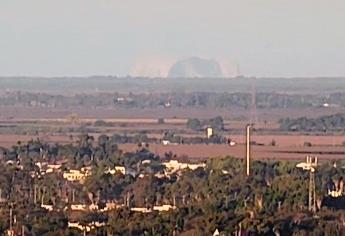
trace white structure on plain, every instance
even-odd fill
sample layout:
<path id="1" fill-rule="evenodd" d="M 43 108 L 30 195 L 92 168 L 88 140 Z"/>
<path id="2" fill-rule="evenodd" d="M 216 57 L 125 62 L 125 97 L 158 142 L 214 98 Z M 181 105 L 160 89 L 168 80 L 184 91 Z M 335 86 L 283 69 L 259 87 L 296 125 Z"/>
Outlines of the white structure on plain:
<path id="1" fill-rule="evenodd" d="M 207 127 L 206 130 L 206 135 L 208 139 L 212 137 L 214 135 L 213 130 L 213 128 L 211 127 Z"/>

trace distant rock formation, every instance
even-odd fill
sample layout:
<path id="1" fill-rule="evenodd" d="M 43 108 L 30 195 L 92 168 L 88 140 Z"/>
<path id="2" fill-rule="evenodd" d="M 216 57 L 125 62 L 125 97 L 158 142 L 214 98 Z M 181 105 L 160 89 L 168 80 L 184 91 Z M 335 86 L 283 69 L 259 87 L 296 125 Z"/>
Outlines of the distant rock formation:
<path id="1" fill-rule="evenodd" d="M 221 68 L 220 64 L 216 61 L 214 60 L 204 59 L 196 57 L 192 57 L 187 59 L 178 61 L 174 64 L 172 66 L 168 74 L 168 77 L 175 78 L 214 78 L 223 77 L 222 69 Z"/>

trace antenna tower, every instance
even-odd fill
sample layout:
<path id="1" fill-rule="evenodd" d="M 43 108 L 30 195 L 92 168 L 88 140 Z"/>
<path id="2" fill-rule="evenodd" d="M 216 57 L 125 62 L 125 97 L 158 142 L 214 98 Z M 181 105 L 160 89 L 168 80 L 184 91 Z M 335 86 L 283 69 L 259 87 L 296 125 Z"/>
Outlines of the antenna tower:
<path id="1" fill-rule="evenodd" d="M 307 156 L 306 158 L 306 162 L 299 163 L 296 167 L 301 168 L 304 170 L 309 171 L 309 184 L 308 203 L 308 207 L 309 211 L 316 212 L 316 200 L 315 173 L 317 166 L 317 157 L 311 158 L 313 157 Z"/>

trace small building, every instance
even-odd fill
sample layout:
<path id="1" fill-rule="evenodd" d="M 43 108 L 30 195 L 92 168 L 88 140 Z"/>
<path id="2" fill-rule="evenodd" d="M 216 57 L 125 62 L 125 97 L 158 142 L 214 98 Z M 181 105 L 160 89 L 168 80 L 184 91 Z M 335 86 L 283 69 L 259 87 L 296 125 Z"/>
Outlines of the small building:
<path id="1" fill-rule="evenodd" d="M 163 205 L 159 206 L 153 206 L 153 208 L 138 207 L 134 207 L 130 209 L 131 211 L 135 212 L 146 213 L 150 213 L 154 211 L 163 212 L 164 212 L 176 209 L 176 207 L 171 205 Z"/>
<path id="2" fill-rule="evenodd" d="M 71 206 L 71 210 L 74 211 L 86 211 L 87 209 L 87 205 L 83 204 L 72 204 Z"/>
<path id="3" fill-rule="evenodd" d="M 144 160 L 140 163 L 145 164 L 151 164 L 151 160 L 147 159 L 145 160 Z"/>
<path id="4" fill-rule="evenodd" d="M 193 164 L 189 163 L 181 163 L 176 160 L 171 160 L 168 162 L 163 162 L 162 165 L 165 166 L 166 170 L 166 174 L 168 174 L 168 175 L 176 172 L 180 170 L 187 169 L 195 170 L 196 169 L 202 167 L 200 168 L 205 168 L 206 166 L 206 164 L 204 163 Z"/>
<path id="5" fill-rule="evenodd" d="M 144 213 L 151 213 L 152 211 L 152 209 L 148 208 L 132 207 L 134 208 L 130 208 L 130 211 Z"/>
<path id="6" fill-rule="evenodd" d="M 211 138 L 214 134 L 213 129 L 212 127 L 207 127 L 206 130 L 206 136 L 207 138 Z"/>
<path id="7" fill-rule="evenodd" d="M 41 207 L 49 211 L 53 211 L 53 205 L 49 205 L 41 204 Z"/>
<path id="8" fill-rule="evenodd" d="M 161 212 L 166 211 L 168 211 L 176 209 L 176 207 L 171 205 L 164 205 L 160 206 L 155 206 L 154 205 L 153 210 Z"/>
<path id="9" fill-rule="evenodd" d="M 167 102 L 164 104 L 165 108 L 170 108 L 171 106 L 171 104 L 169 100 L 168 102 Z"/>
<path id="10" fill-rule="evenodd" d="M 48 163 L 47 168 L 53 170 L 51 171 L 56 171 L 60 169 L 62 165 L 60 164 L 49 164 Z"/>
<path id="11" fill-rule="evenodd" d="M 76 170 L 71 170 L 68 172 L 63 173 L 63 178 L 67 179 L 67 180 L 72 182 L 73 181 L 79 181 L 87 179 L 85 178 L 91 175 L 90 171 L 86 170 L 82 171 Z"/>
<path id="12" fill-rule="evenodd" d="M 114 169 L 109 169 L 105 171 L 106 174 L 110 174 L 113 175 L 117 173 L 120 173 L 124 175 L 126 174 L 126 168 L 122 166 L 115 166 Z"/>
<path id="13" fill-rule="evenodd" d="M 236 142 L 229 138 L 227 141 L 228 145 L 231 146 L 235 146 L 236 144 Z"/>
<path id="14" fill-rule="evenodd" d="M 125 206 L 122 204 L 118 204 L 114 202 L 107 202 L 104 208 L 99 210 L 102 212 L 104 212 L 109 211 L 123 207 Z"/>
<path id="15" fill-rule="evenodd" d="M 38 162 L 37 161 L 36 166 L 38 166 L 40 170 L 40 172 L 51 173 L 57 171 L 61 168 L 61 164 L 49 164 L 46 162 Z"/>
<path id="16" fill-rule="evenodd" d="M 337 198 L 342 196 L 342 192 L 340 191 L 333 190 L 332 192 L 332 190 L 328 190 L 328 196 L 330 196 L 334 198 Z"/>
<path id="17" fill-rule="evenodd" d="M 165 146 L 169 145 L 170 143 L 170 141 L 168 140 L 162 140 L 162 144 Z"/>
<path id="18" fill-rule="evenodd" d="M 213 234 L 213 236 L 220 236 L 220 233 L 218 229 L 217 228 Z"/>
<path id="19" fill-rule="evenodd" d="M 85 225 L 78 222 L 68 222 L 68 227 L 71 228 L 76 228 L 82 231 L 86 232 L 90 232 L 92 229 L 99 228 L 106 226 L 107 225 L 103 222 L 91 222 Z"/>
<path id="20" fill-rule="evenodd" d="M 125 100 L 125 98 L 123 97 L 117 97 L 116 101 L 119 103 L 122 102 L 126 101 Z"/>

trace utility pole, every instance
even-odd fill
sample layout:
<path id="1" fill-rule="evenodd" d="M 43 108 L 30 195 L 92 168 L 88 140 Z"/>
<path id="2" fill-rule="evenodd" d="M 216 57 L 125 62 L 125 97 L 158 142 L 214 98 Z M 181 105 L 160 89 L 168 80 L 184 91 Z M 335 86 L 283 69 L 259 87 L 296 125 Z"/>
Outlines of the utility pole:
<path id="1" fill-rule="evenodd" d="M 34 204 L 36 204 L 37 200 L 37 194 L 36 196 L 37 192 L 37 185 L 34 185 Z"/>
<path id="2" fill-rule="evenodd" d="M 250 174 L 250 134 L 251 126 L 249 123 L 246 127 L 246 175 L 249 176 Z"/>
<path id="3" fill-rule="evenodd" d="M 316 212 L 316 201 L 315 184 L 315 175 L 314 171 L 310 171 L 309 188 L 309 211 Z"/>
<path id="4" fill-rule="evenodd" d="M 312 157 L 309 157 L 309 162 L 311 166 L 312 166 L 310 170 L 309 187 L 309 210 L 313 212 L 316 212 L 316 195 L 315 178 L 315 172 L 317 164 L 317 157 L 315 157 L 313 161 Z"/>
<path id="5" fill-rule="evenodd" d="M 130 207 L 130 194 L 131 193 L 127 192 L 127 197 L 126 204 L 129 209 Z"/>
<path id="6" fill-rule="evenodd" d="M 47 187 L 43 187 L 43 192 L 41 198 L 41 205 L 45 204 L 44 203 L 44 199 L 46 188 Z"/>
<path id="7" fill-rule="evenodd" d="M 13 209 L 12 208 L 13 204 L 11 204 L 10 211 L 10 232 L 12 233 L 13 219 Z"/>

